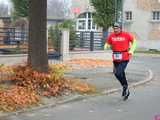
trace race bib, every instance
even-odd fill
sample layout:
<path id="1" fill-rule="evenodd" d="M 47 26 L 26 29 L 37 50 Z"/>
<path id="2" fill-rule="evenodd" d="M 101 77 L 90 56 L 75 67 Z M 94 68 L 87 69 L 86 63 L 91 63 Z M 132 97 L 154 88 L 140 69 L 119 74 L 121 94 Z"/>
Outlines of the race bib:
<path id="1" fill-rule="evenodd" d="M 114 52 L 113 55 L 114 60 L 122 60 L 122 53 L 120 52 Z"/>

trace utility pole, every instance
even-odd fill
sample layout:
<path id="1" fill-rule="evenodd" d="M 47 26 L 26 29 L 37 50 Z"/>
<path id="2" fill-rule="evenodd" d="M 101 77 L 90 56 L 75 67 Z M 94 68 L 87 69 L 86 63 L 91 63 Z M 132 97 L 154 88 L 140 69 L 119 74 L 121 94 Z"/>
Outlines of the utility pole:
<path id="1" fill-rule="evenodd" d="M 115 22 L 119 22 L 123 24 L 123 0 L 115 0 Z"/>
<path id="2" fill-rule="evenodd" d="M 117 0 L 113 0 L 115 1 L 115 22 L 117 22 Z"/>

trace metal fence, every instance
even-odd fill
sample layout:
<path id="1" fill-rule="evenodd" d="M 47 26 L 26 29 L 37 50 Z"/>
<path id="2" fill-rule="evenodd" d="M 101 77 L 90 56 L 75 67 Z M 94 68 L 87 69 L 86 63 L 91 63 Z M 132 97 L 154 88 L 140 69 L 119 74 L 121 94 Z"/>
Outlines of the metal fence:
<path id="1" fill-rule="evenodd" d="M 1 26 L 0 31 L 0 53 L 3 54 L 19 53 L 22 53 L 20 52 L 24 53 L 25 51 L 25 54 L 27 50 L 28 38 L 28 34 L 27 30 L 25 30 L 14 28 L 10 28 L 6 27 L 5 29 L 4 27 L 2 28 Z"/>
<path id="2" fill-rule="evenodd" d="M 28 32 L 29 31 L 20 29 L 14 28 L 0 28 L 0 54 L 23 53 L 27 53 L 28 49 Z M 89 32 L 75 31 L 74 33 L 75 35 L 76 36 L 71 38 L 75 40 L 74 41 L 70 41 L 70 50 L 82 50 L 89 51 L 102 50 L 103 48 L 104 43 L 103 34 L 102 32 Z M 55 49 L 53 48 L 50 50 L 52 51 Z M 57 41 L 60 42 L 60 40 Z M 51 46 L 50 44 L 49 46 Z M 75 49 L 72 49 L 73 48 Z"/>
<path id="3" fill-rule="evenodd" d="M 28 34 L 26 30 L 24 30 L 13 28 L 0 28 L 0 44 L 14 45 L 12 44 L 14 44 L 27 42 L 28 38 Z"/>
<path id="4" fill-rule="evenodd" d="M 103 48 L 104 43 L 103 34 L 102 32 L 84 32 L 76 31 L 76 35 L 77 35 L 76 39 L 78 42 L 77 46 L 83 50 L 87 50 L 91 51 L 98 50 L 102 50 Z"/>

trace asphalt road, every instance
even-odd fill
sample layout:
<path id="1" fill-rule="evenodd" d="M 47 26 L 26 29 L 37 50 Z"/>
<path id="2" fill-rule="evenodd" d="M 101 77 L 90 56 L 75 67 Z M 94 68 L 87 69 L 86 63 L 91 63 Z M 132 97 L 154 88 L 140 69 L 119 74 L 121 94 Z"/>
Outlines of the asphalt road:
<path id="1" fill-rule="evenodd" d="M 128 101 L 123 102 L 120 96 L 121 94 L 120 92 L 109 95 L 98 96 L 96 97 L 87 99 L 80 101 L 69 103 L 57 106 L 57 107 L 42 109 L 37 111 L 25 113 L 20 114 L 11 116 L 4 118 L 0 118 L 0 120 L 156 120 L 154 116 L 160 116 L 160 62 L 160 57 L 158 57 L 141 56 L 141 57 L 134 57 L 129 66 L 130 67 L 134 67 L 135 69 L 137 65 L 142 67 L 149 68 L 153 71 L 154 75 L 154 77 L 153 81 L 141 86 L 134 88 L 131 89 L 131 95 Z"/>

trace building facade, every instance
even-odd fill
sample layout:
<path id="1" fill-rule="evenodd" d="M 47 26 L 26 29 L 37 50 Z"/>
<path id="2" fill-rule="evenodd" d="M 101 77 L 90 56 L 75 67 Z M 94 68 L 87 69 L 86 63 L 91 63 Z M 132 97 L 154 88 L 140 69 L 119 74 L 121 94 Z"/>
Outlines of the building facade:
<path id="1" fill-rule="evenodd" d="M 138 42 L 138 47 L 142 49 L 159 49 L 160 51 L 160 0 L 117 0 L 117 3 L 121 6 L 118 2 L 119 1 L 123 3 L 122 6 L 122 18 L 123 26 L 124 30 L 130 32 L 134 34 Z M 90 5 L 89 0 L 72 0 L 71 3 L 72 3 L 71 7 L 72 15 L 73 18 L 76 18 L 76 22 L 77 22 L 76 26 L 76 30 L 81 31 L 99 31 L 98 27 L 94 24 L 92 17 L 92 13 L 94 10 L 94 8 Z"/>
<path id="2" fill-rule="evenodd" d="M 93 19 L 93 13 L 94 9 L 90 4 L 89 0 L 72 0 L 71 10 L 72 14 L 72 18 L 76 19 L 76 30 L 79 31 L 99 31 L 99 30 L 96 24 L 94 24 Z"/>
<path id="3" fill-rule="evenodd" d="M 136 37 L 138 42 L 138 46 L 139 48 L 150 49 L 159 49 L 160 51 L 160 0 L 123 0 L 123 18 L 124 28 L 125 30 L 133 33 Z"/>

